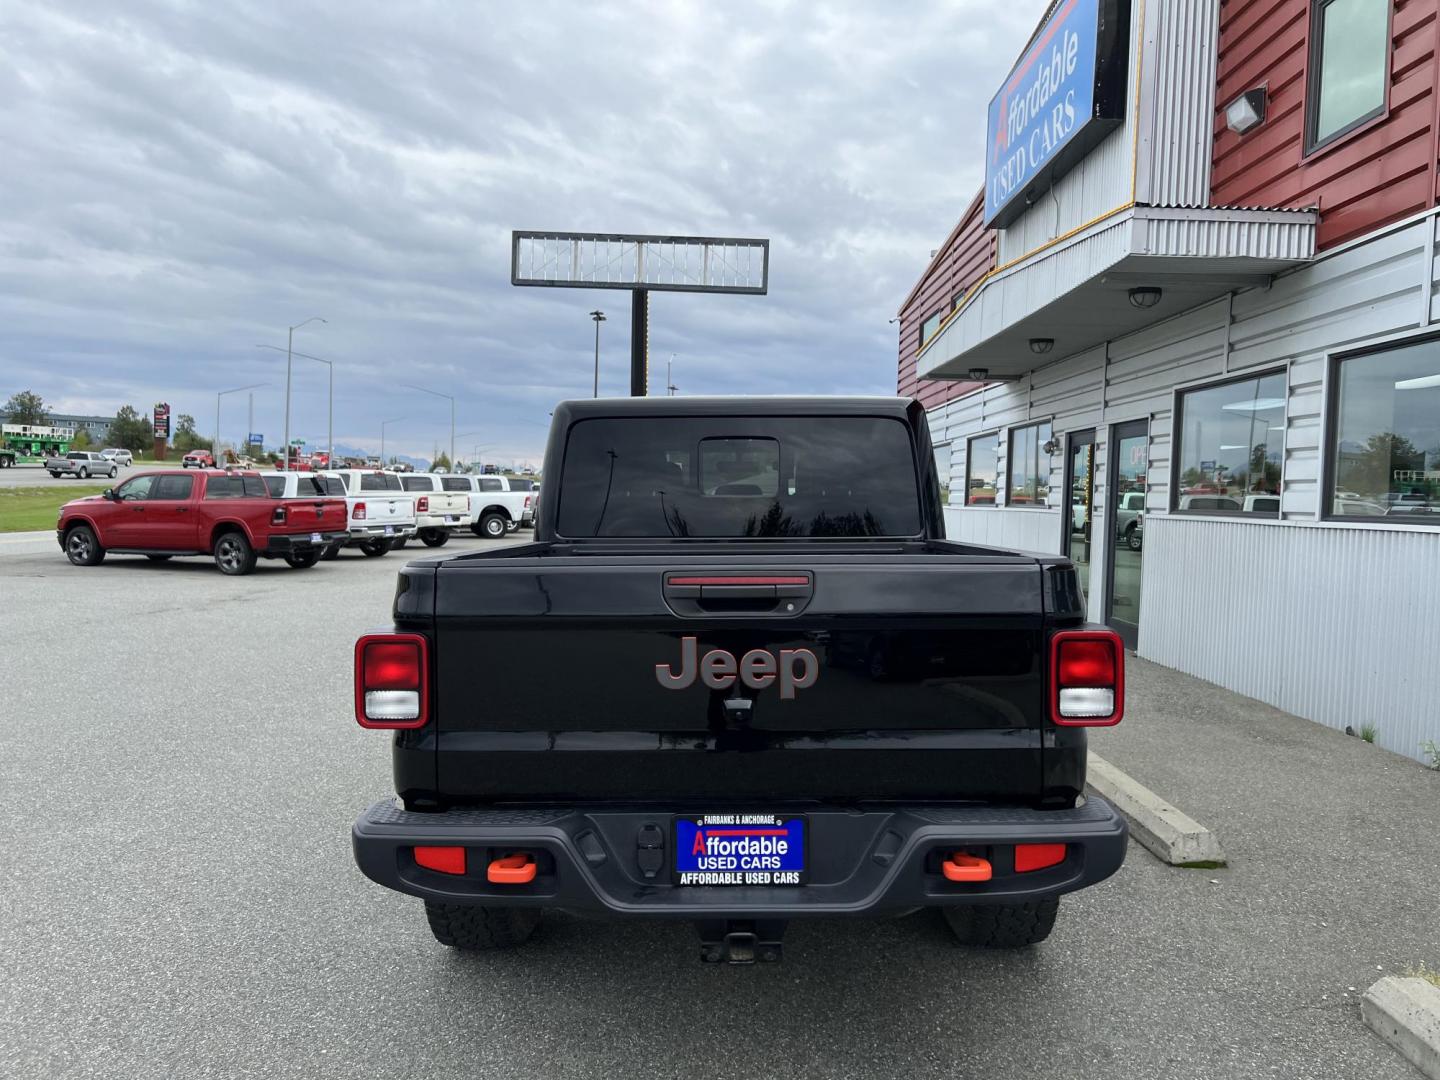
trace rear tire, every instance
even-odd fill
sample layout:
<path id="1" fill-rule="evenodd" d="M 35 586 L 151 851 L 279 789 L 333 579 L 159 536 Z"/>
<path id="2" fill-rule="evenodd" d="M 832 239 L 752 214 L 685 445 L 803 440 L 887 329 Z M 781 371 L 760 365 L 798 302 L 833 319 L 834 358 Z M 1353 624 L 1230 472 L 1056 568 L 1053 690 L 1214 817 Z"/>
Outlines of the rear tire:
<path id="1" fill-rule="evenodd" d="M 1052 896 L 1038 900 L 1015 904 L 982 904 L 946 907 L 941 909 L 946 922 L 960 944 L 988 948 L 1022 948 L 1044 941 L 1052 931 L 1058 911 L 1059 896 Z"/>
<path id="2" fill-rule="evenodd" d="M 242 532 L 225 532 L 215 541 L 214 552 L 214 561 L 221 573 L 230 576 L 242 576 L 250 573 L 256 565 L 257 555 Z"/>
<path id="3" fill-rule="evenodd" d="M 449 947 L 465 951 L 483 951 L 510 948 L 520 945 L 529 939 L 540 922 L 541 912 L 539 908 L 507 908 L 449 904 L 425 901 L 426 915 L 432 934 L 438 942 Z"/>
<path id="4" fill-rule="evenodd" d="M 363 541 L 359 546 L 364 555 L 368 557 L 379 557 L 387 554 L 391 547 L 391 541 L 381 540 L 375 540 L 371 541 Z"/>
<path id="5" fill-rule="evenodd" d="M 504 515 L 497 512 L 492 512 L 484 515 L 478 525 L 479 535 L 491 539 L 503 538 L 507 530 L 507 520 Z"/>
<path id="6" fill-rule="evenodd" d="M 78 473 L 78 478 L 83 479 L 89 479 L 89 472 L 87 467 L 82 466 Z"/>
<path id="7" fill-rule="evenodd" d="M 444 546 L 450 537 L 449 531 L 442 529 L 427 529 L 419 534 L 420 541 L 428 547 L 434 548 Z"/>
<path id="8" fill-rule="evenodd" d="M 408 542 L 409 537 L 401 536 L 389 541 L 389 550 L 399 550 L 404 548 Z"/>
<path id="9" fill-rule="evenodd" d="M 1124 535 L 1125 542 L 1128 548 L 1133 551 L 1141 551 L 1143 544 L 1142 538 L 1133 525 L 1128 527 Z"/>
<path id="10" fill-rule="evenodd" d="M 322 549 L 313 549 L 284 556 L 286 563 L 293 568 L 301 569 L 313 567 L 322 557 Z"/>
<path id="11" fill-rule="evenodd" d="M 65 549 L 67 557 L 72 564 L 79 566 L 92 566 L 101 563 L 105 556 L 105 552 L 92 528 L 87 525 L 79 525 L 70 530 L 66 535 Z"/>
<path id="12" fill-rule="evenodd" d="M 326 548 L 321 557 L 323 561 L 330 561 L 338 558 L 340 551 L 340 545 L 335 545 Z"/>

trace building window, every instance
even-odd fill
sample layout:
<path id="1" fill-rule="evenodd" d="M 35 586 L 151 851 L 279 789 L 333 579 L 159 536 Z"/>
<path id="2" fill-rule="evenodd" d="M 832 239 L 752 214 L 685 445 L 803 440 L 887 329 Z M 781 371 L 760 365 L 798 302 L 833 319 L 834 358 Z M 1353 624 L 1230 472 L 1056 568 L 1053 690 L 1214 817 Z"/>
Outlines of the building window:
<path id="1" fill-rule="evenodd" d="M 1315 149 L 1343 135 L 1384 112 L 1388 74 L 1391 0 L 1313 0 L 1311 27 L 1311 51 L 1307 100 L 1307 150 Z"/>
<path id="2" fill-rule="evenodd" d="M 940 499 L 942 505 L 949 504 L 950 485 L 952 462 L 951 444 L 946 443 L 934 446 L 934 458 L 939 485 Z"/>
<path id="3" fill-rule="evenodd" d="M 924 347 L 938 331 L 944 312 L 937 311 L 922 323 L 920 335 L 920 347 Z"/>
<path id="4" fill-rule="evenodd" d="M 1010 506 L 1044 506 L 1048 505 L 1051 459 L 1045 447 L 1052 439 L 1051 423 L 1047 422 L 1011 429 L 1008 461 L 1009 479 L 1006 501 Z"/>
<path id="5" fill-rule="evenodd" d="M 997 469 L 1000 440 L 998 432 L 969 439 L 967 445 L 965 506 L 992 506 L 996 504 L 997 484 Z"/>
<path id="6" fill-rule="evenodd" d="M 1336 399 L 1330 456 L 1329 512 L 1332 517 L 1371 519 L 1440 525 L 1440 339 L 1339 360 L 1335 373 Z"/>
<path id="7" fill-rule="evenodd" d="M 1281 371 L 1180 393 L 1177 405 L 1176 482 L 1173 509 L 1180 512 L 1233 513 L 1278 517 L 1286 415 L 1286 377 Z"/>

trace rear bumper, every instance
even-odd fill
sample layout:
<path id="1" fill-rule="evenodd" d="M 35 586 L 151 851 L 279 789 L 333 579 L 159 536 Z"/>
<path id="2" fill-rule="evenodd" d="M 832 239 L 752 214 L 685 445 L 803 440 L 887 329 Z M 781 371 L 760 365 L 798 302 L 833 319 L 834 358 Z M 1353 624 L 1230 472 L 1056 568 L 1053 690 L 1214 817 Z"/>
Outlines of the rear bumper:
<path id="1" fill-rule="evenodd" d="M 417 516 L 416 524 L 417 530 L 432 529 L 445 529 L 454 530 L 470 522 L 468 511 L 457 511 L 451 514 L 425 514 Z M 447 521 L 447 517 L 451 519 Z"/>
<path id="2" fill-rule="evenodd" d="M 730 886 L 686 887 L 671 885 L 673 830 L 670 812 L 576 808 L 460 809 L 442 813 L 408 813 L 393 799 L 372 806 L 354 824 L 352 836 L 356 863 L 369 878 L 391 889 L 439 902 L 505 906 L 541 906 L 579 912 L 695 919 L 705 917 L 783 918 L 813 916 L 898 914 L 923 907 L 1022 901 L 1081 889 L 1111 876 L 1125 860 L 1126 822 L 1103 800 L 1093 797 L 1074 809 L 1046 811 L 1007 807 L 945 806 L 886 807 L 869 810 L 806 809 L 809 884 L 785 887 Z M 995 869 L 991 881 L 976 883 L 948 882 L 939 867 L 946 854 L 961 848 L 986 854 Z M 490 860 L 519 850 L 532 854 L 538 869 L 534 881 L 519 885 L 490 884 L 485 873 Z M 1016 843 L 1065 843 L 1068 849 L 1063 863 L 1024 874 L 1013 872 Z M 412 856 L 414 846 L 465 846 L 467 871 L 461 876 L 420 867 Z M 638 840 L 645 826 L 658 827 L 665 844 L 654 876 L 645 877 Z"/>
<path id="3" fill-rule="evenodd" d="M 393 539 L 403 537 L 414 537 L 417 532 L 417 527 L 414 521 L 401 524 L 393 524 L 388 526 L 382 523 L 369 525 L 358 525 L 351 523 L 348 534 L 348 542 L 352 544 L 378 539 Z M 392 532 L 386 533 L 386 527 L 392 528 Z"/>
<path id="4" fill-rule="evenodd" d="M 346 531 L 331 531 L 319 532 L 319 540 L 312 539 L 315 534 L 306 533 L 271 535 L 262 553 L 264 556 L 277 557 L 300 552 L 304 552 L 345 542 L 349 535 Z"/>

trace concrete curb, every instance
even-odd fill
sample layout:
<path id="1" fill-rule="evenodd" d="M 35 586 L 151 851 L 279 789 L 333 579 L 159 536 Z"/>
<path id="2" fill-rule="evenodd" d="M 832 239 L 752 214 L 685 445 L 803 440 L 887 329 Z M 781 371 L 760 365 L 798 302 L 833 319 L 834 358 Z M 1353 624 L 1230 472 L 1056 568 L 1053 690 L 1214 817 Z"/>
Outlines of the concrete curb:
<path id="1" fill-rule="evenodd" d="M 1421 978 L 1386 976 L 1371 986 L 1361 998 L 1361 1016 L 1371 1029 L 1432 1080 L 1440 1080 L 1440 988 Z"/>
<path id="2" fill-rule="evenodd" d="M 1134 838 L 1163 861 L 1171 865 L 1225 863 L 1225 858 L 1215 834 L 1091 751 L 1088 756 L 1087 785 L 1113 805 L 1129 821 Z"/>

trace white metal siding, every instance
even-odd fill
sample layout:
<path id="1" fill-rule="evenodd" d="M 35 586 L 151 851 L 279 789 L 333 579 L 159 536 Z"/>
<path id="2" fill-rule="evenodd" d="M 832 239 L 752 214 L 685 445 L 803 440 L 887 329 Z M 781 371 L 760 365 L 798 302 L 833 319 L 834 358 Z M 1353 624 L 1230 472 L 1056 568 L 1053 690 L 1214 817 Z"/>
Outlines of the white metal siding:
<path id="1" fill-rule="evenodd" d="M 1440 740 L 1440 711 L 1435 702 L 1433 668 L 1440 649 L 1440 534 L 1180 518 L 1147 518 L 1139 643 L 1142 656 L 1335 728 L 1375 723 L 1380 746 L 1417 758 L 1421 740 Z"/>
<path id="2" fill-rule="evenodd" d="M 1153 84 L 1153 93 L 1146 94 L 1142 109 L 1141 159 L 1137 182 L 1136 201 L 1158 206 L 1206 206 L 1209 200 L 1219 15 L 1219 0 L 1171 0 L 1146 6 L 1145 79 Z"/>

